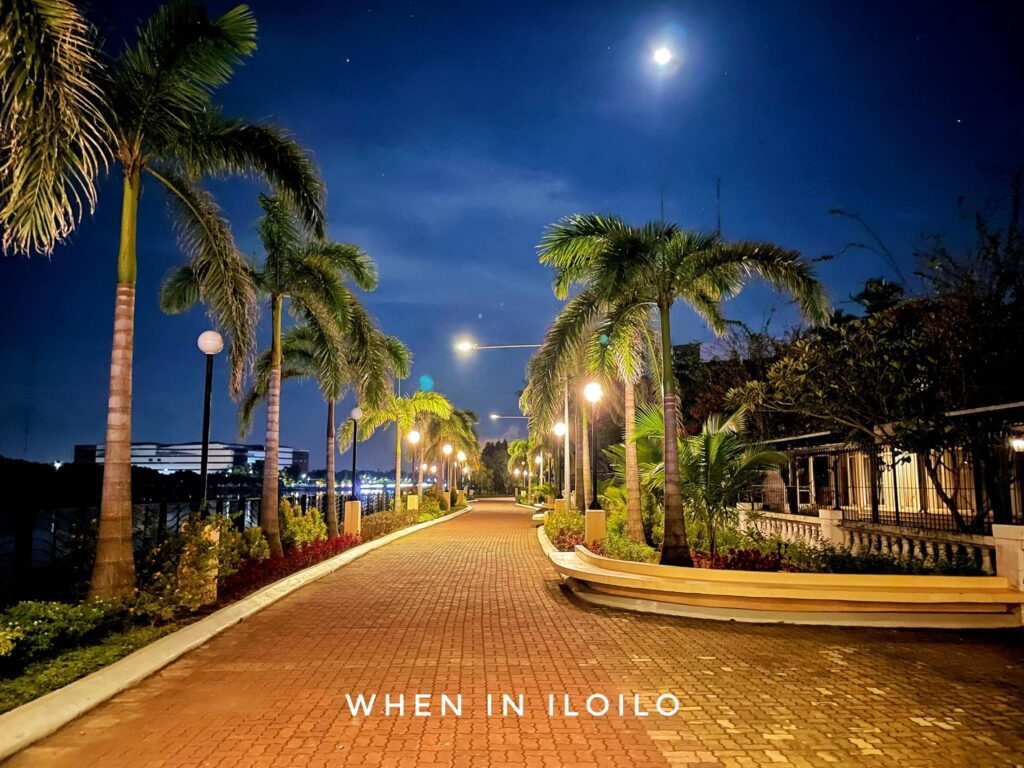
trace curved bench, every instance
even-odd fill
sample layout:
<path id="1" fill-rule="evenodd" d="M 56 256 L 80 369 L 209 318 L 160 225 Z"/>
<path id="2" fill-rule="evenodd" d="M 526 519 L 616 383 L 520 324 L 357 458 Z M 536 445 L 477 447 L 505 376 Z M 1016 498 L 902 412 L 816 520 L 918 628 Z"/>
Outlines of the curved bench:
<path id="1" fill-rule="evenodd" d="M 1005 577 L 896 576 L 737 571 L 679 567 L 621 561 L 597 555 L 580 545 L 572 552 L 555 551 L 540 527 L 539 536 L 548 556 L 563 580 L 579 597 L 593 603 L 648 612 L 736 621 L 925 628 L 989 628 L 1020 627 L 1024 593 L 1010 588 Z"/>

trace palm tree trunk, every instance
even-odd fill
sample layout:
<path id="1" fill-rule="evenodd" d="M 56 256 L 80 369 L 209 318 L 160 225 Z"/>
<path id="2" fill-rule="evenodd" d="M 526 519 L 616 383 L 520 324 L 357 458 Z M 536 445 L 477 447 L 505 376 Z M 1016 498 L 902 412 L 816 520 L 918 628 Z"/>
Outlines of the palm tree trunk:
<path id="1" fill-rule="evenodd" d="M 659 305 L 662 354 L 664 430 L 664 493 L 665 516 L 664 540 L 660 562 L 664 564 L 693 567 L 693 562 L 687 536 L 679 476 L 677 433 L 677 418 L 678 400 L 673 365 L 670 323 L 670 303 L 662 301 Z"/>
<path id="2" fill-rule="evenodd" d="M 645 543 L 645 539 L 641 507 L 641 501 L 637 446 L 632 440 L 635 429 L 635 383 L 627 378 L 624 382 L 624 423 L 626 503 L 627 520 L 626 531 L 627 538 L 638 543 Z"/>
<path id="3" fill-rule="evenodd" d="M 401 492 L 401 428 L 396 420 L 396 458 L 395 479 L 394 508 L 396 512 L 401 510 L 402 505 Z"/>
<path id="4" fill-rule="evenodd" d="M 279 449 L 281 365 L 282 361 L 281 342 L 281 329 L 283 302 L 283 295 L 275 294 L 272 298 L 272 329 L 271 367 L 269 377 L 267 403 L 267 423 L 264 450 L 263 482 L 260 513 L 260 525 L 267 539 L 272 556 L 279 557 L 284 554 L 279 531 L 279 497 L 278 490 L 279 474 L 278 469 Z"/>
<path id="5" fill-rule="evenodd" d="M 576 495 L 575 500 L 578 511 L 582 512 L 586 511 L 585 486 L 583 475 L 583 463 L 581 459 L 581 453 L 586 453 L 583 442 L 581 430 L 581 414 L 582 410 L 577 403 L 574 415 L 574 422 L 575 438 L 573 442 L 574 454 L 575 488 Z"/>
<path id="6" fill-rule="evenodd" d="M 578 459 L 582 462 L 583 497 L 583 510 L 588 509 L 592 501 L 592 484 L 591 471 L 592 473 L 590 450 L 590 439 L 586 409 L 584 406 L 580 406 L 581 442 L 581 449 L 578 453 Z"/>
<path id="7" fill-rule="evenodd" d="M 335 460 L 336 446 L 335 404 L 334 400 L 328 400 L 326 451 L 326 515 L 327 533 L 329 538 L 334 538 L 338 536 L 338 516 L 335 481 Z"/>
<path id="8" fill-rule="evenodd" d="M 140 171 L 125 171 L 123 186 L 123 201 L 118 266 L 103 477 L 96 555 L 89 591 L 89 599 L 113 599 L 130 595 L 135 586 L 134 550 L 132 538 L 131 445 L 132 370 L 136 268 L 137 207 L 140 190 Z"/>

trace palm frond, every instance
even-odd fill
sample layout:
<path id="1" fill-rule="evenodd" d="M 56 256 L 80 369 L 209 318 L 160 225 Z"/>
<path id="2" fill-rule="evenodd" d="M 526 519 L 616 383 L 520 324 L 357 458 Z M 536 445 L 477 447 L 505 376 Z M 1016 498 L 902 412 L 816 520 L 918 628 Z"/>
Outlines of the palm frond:
<path id="1" fill-rule="evenodd" d="M 148 168 L 149 172 L 167 188 L 180 248 L 186 255 L 201 297 L 214 324 L 227 335 L 229 343 L 230 391 L 236 397 L 240 394 L 245 372 L 255 348 L 255 328 L 258 311 L 255 281 L 249 265 L 234 243 L 229 224 L 208 193 L 186 178 L 166 169 Z"/>
<path id="2" fill-rule="evenodd" d="M 69 0 L 6 0 L 0 6 L 0 239 L 4 252 L 47 254 L 72 231 L 85 210 L 93 212 L 96 201 L 95 178 L 108 167 L 113 135 L 107 120 L 107 99 L 98 82 L 101 76 L 92 28 Z"/>
<path id="3" fill-rule="evenodd" d="M 275 195 L 283 200 L 317 239 L 324 236 L 325 218 L 324 209 L 325 187 L 319 171 L 309 155 L 298 142 L 282 129 L 272 124 L 252 123 L 237 119 L 225 119 L 217 110 L 206 110 L 192 117 L 188 130 L 179 134 L 175 151 L 193 175 L 227 175 L 258 176 L 272 186 Z"/>

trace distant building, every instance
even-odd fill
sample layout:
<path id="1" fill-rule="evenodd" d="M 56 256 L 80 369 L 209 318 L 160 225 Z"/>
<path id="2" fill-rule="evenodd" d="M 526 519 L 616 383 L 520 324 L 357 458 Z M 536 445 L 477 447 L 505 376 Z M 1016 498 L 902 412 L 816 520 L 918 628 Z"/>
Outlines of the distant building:
<path id="1" fill-rule="evenodd" d="M 198 442 L 192 443 L 170 444 L 147 442 L 132 443 L 132 465 L 154 469 L 165 474 L 181 471 L 200 472 L 202 444 Z M 209 446 L 209 472 L 229 471 L 237 467 L 249 466 L 265 458 L 264 446 L 233 443 L 211 442 Z M 278 464 L 280 470 L 286 470 L 295 475 L 308 473 L 309 463 L 309 451 L 280 446 Z M 105 444 L 92 445 L 81 444 L 74 447 L 74 463 L 104 463 Z"/>

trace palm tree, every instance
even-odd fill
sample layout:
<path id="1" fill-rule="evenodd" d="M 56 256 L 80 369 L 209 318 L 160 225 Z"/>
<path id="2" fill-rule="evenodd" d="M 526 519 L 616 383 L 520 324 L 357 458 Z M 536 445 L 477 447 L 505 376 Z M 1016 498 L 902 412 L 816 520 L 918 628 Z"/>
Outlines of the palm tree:
<path id="1" fill-rule="evenodd" d="M 519 439 L 508 442 L 507 447 L 508 458 L 507 465 L 508 472 L 512 474 L 518 466 L 525 463 L 529 472 L 529 446 L 527 440 Z M 529 486 L 529 477 L 527 474 L 527 482 Z"/>
<path id="2" fill-rule="evenodd" d="M 212 91 L 229 80 L 235 66 L 255 49 L 256 23 L 246 6 L 239 6 L 212 20 L 203 7 L 188 0 L 174 0 L 160 8 L 138 31 L 136 43 L 118 55 L 102 87 L 111 111 L 112 144 L 123 173 L 121 223 L 104 467 L 97 551 L 90 590 L 92 598 L 111 598 L 126 595 L 133 587 L 131 477 L 131 409 L 138 208 L 145 176 L 168 193 L 179 242 L 215 322 L 230 337 L 231 392 L 240 394 L 245 365 L 251 353 L 256 315 L 255 291 L 249 267 L 235 245 L 229 228 L 213 199 L 196 181 L 203 176 L 232 174 L 257 175 L 268 181 L 315 233 L 323 232 L 323 187 L 314 167 L 299 145 L 275 127 L 225 118 L 212 102 Z"/>
<path id="3" fill-rule="evenodd" d="M 541 263 L 555 267 L 555 293 L 563 299 L 575 284 L 592 297 L 592 304 L 613 303 L 620 297 L 658 314 L 661 340 L 663 405 L 665 416 L 665 538 L 661 560 L 662 564 L 693 565 L 686 534 L 675 437 L 678 400 L 672 362 L 670 311 L 677 300 L 686 304 L 718 334 L 724 333 L 726 322 L 721 309 L 721 301 L 737 294 L 751 277 L 759 277 L 777 289 L 789 291 L 798 301 L 805 316 L 815 322 L 827 320 L 828 303 L 808 261 L 794 251 L 759 242 L 726 242 L 717 234 L 707 234 L 682 230 L 674 224 L 658 220 L 635 228 L 617 217 L 589 214 L 571 216 L 547 228 L 539 247 Z"/>
<path id="4" fill-rule="evenodd" d="M 266 394 L 267 414 L 260 522 L 274 556 L 283 553 L 278 527 L 279 481 L 280 390 L 282 373 L 282 327 L 285 298 L 289 300 L 289 310 L 316 324 L 322 353 L 335 355 L 336 363 L 342 359 L 341 333 L 347 327 L 355 299 L 344 283 L 345 275 L 351 276 L 359 288 L 370 291 L 377 286 L 377 272 L 373 261 L 356 246 L 319 239 L 308 232 L 288 204 L 280 198 L 261 195 L 258 201 L 265 212 L 257 227 L 265 252 L 263 268 L 253 271 L 253 279 L 260 293 L 269 299 L 271 318 L 271 336 L 269 369 Z M 171 276 L 165 286 L 165 295 L 176 296 L 179 285 L 188 284 L 189 276 L 181 271 Z"/>
<path id="5" fill-rule="evenodd" d="M 369 439 L 377 429 L 391 422 L 396 423 L 395 450 L 396 461 L 395 476 L 395 511 L 401 510 L 401 484 L 402 440 L 413 428 L 421 417 L 431 415 L 443 418 L 449 417 L 454 409 L 449 400 L 439 393 L 430 391 L 417 391 L 410 395 L 389 394 L 378 407 L 363 407 L 363 416 L 359 424 L 359 432 L 357 437 L 360 441 Z M 349 445 L 353 438 L 351 422 L 346 422 L 339 436 L 339 445 L 342 450 Z"/>
<path id="6" fill-rule="evenodd" d="M 734 518 L 740 495 L 758 482 L 767 470 L 784 466 L 788 460 L 787 454 L 767 449 L 764 445 L 747 443 L 743 435 L 746 429 L 747 413 L 743 407 L 728 417 L 713 413 L 704 423 L 700 433 L 677 439 L 681 483 L 687 494 L 687 510 L 694 521 L 705 528 L 709 552 L 715 555 L 717 530 Z M 656 443 L 665 440 L 664 417 L 659 409 L 651 408 L 643 411 L 637 425 L 635 440 Z M 664 472 L 664 463 L 652 463 L 644 468 L 649 472 L 649 480 Z"/>
<path id="7" fill-rule="evenodd" d="M 281 381 L 297 377 L 316 381 L 327 404 L 325 518 L 330 539 L 338 535 L 337 498 L 335 476 L 336 430 L 335 405 L 349 391 L 354 393 L 359 401 L 371 407 L 378 406 L 392 390 L 391 376 L 408 376 L 412 356 L 407 347 L 397 338 L 383 334 L 354 295 L 349 302 L 350 315 L 346 328 L 341 328 L 341 348 L 336 350 L 334 333 L 327 333 L 312 316 L 283 334 L 281 345 Z M 254 409 L 268 397 L 273 356 L 269 348 L 257 358 L 253 385 L 243 398 L 239 410 L 239 419 L 242 431 L 250 431 Z"/>
<path id="8" fill-rule="evenodd" d="M 0 7 L 0 132 L 0 227 L 4 252 L 49 254 L 72 231 L 86 208 L 92 213 L 96 202 L 95 178 L 109 165 L 112 130 L 108 120 L 108 101 L 102 87 L 103 74 L 91 26 L 69 0 L 6 0 Z"/>
<path id="9" fill-rule="evenodd" d="M 528 413 L 551 414 L 557 409 L 558 389 L 551 383 L 565 380 L 579 364 L 579 358 L 585 359 L 585 371 L 622 382 L 623 387 L 626 504 L 627 514 L 627 536 L 634 541 L 643 542 L 644 538 L 636 447 L 632 439 L 636 405 L 635 387 L 647 370 L 660 370 L 660 357 L 647 308 L 620 295 L 613 304 L 603 301 L 595 292 L 583 291 L 567 303 L 549 328 L 542 346 L 530 363 L 528 374 L 530 382 L 524 404 Z M 583 455 L 583 490 L 589 493 L 590 477 L 589 455 Z M 585 454 L 590 440 L 585 428 L 586 412 L 582 409 Z"/>
<path id="10" fill-rule="evenodd" d="M 467 459 L 477 461 L 480 454 L 479 441 L 475 426 L 480 420 L 474 412 L 455 408 L 447 417 L 429 414 L 422 417 L 420 426 L 422 435 L 421 449 L 424 455 L 434 455 L 440 463 L 443 456 L 442 450 L 445 443 L 450 444 L 454 452 L 462 451 L 466 453 Z M 422 471 L 420 472 L 420 482 L 422 485 Z"/>

